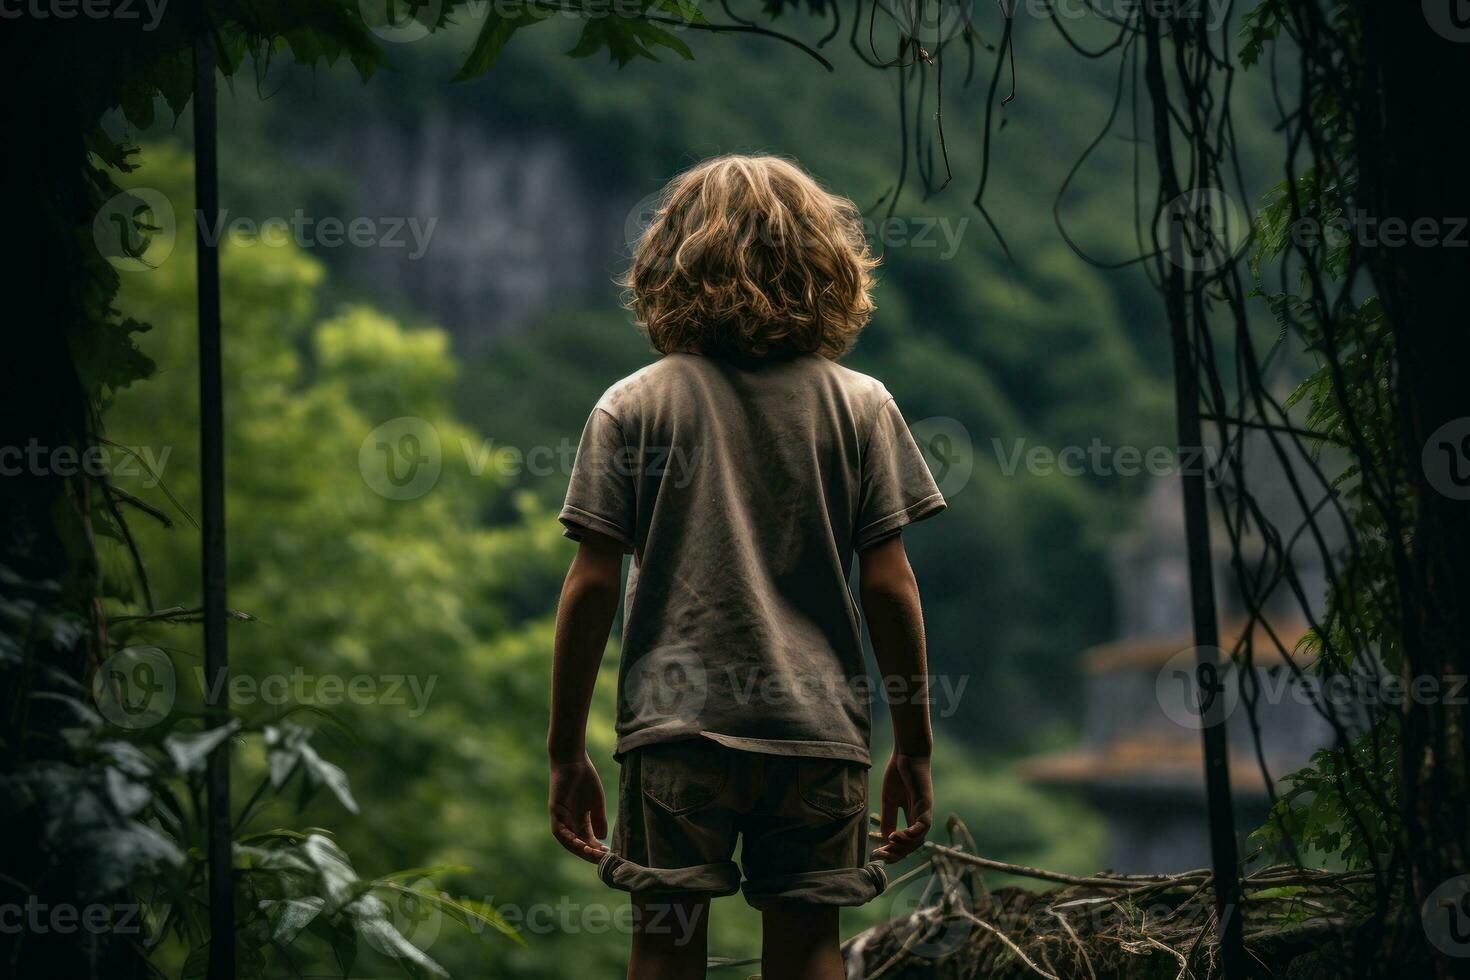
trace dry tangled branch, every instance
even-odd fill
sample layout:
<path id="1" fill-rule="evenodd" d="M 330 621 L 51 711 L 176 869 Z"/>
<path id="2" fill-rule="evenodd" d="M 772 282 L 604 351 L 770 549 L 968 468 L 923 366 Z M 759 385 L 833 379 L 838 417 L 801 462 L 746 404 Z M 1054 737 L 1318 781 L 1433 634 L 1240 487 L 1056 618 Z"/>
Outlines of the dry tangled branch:
<path id="1" fill-rule="evenodd" d="M 915 895 L 915 911 L 866 931 L 844 944 L 848 975 L 875 980 L 918 978 L 1033 978 L 1102 980 L 1137 977 L 1205 980 L 1218 975 L 1218 928 L 1211 872 L 1203 869 L 1168 875 L 1102 874 L 1075 876 L 992 860 L 965 849 L 970 836 L 958 818 L 950 817 L 951 846 L 926 843 L 924 863 L 889 886 Z M 1277 973 L 1301 956 L 1329 959 L 1338 954 L 1335 938 L 1347 935 L 1356 923 L 1372 914 L 1371 874 L 1304 870 L 1287 865 L 1272 865 L 1244 876 L 1244 934 L 1248 954 Z M 986 888 L 981 875 L 984 870 L 1057 883 L 1061 887 L 1037 892 L 1014 886 Z"/>

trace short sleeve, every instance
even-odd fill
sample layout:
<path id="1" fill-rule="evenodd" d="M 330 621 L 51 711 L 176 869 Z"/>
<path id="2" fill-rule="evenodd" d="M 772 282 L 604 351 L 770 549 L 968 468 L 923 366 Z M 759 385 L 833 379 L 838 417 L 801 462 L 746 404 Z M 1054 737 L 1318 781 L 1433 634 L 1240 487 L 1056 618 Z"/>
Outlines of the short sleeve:
<path id="1" fill-rule="evenodd" d="M 946 505 L 923 456 L 895 403 L 890 396 L 879 409 L 874 420 L 862 455 L 859 512 L 855 525 L 854 548 L 860 550 L 901 530 L 904 526 L 931 516 L 944 509 Z"/>
<path id="2" fill-rule="evenodd" d="M 634 481 L 628 461 L 630 452 L 621 427 L 615 418 L 602 407 L 593 410 L 585 426 L 574 460 L 565 503 L 559 515 L 566 537 L 581 541 L 583 530 L 590 530 L 618 539 L 626 549 L 632 550 L 636 510 Z"/>

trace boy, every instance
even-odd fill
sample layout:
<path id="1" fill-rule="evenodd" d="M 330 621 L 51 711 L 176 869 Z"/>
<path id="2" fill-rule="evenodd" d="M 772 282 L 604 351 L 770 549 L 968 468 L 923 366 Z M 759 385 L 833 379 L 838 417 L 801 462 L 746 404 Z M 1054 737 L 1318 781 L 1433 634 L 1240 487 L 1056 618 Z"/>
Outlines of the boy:
<path id="1" fill-rule="evenodd" d="M 738 890 L 763 913 L 763 980 L 841 980 L 837 908 L 866 903 L 887 885 L 882 863 L 903 859 L 925 840 L 932 814 L 925 647 L 919 596 L 898 532 L 946 506 L 891 397 L 880 382 L 836 365 L 870 316 L 871 258 L 853 202 L 828 193 L 795 165 L 775 157 L 723 156 L 676 176 L 636 248 L 626 280 L 633 312 L 662 358 L 609 389 L 591 414 L 580 443 L 561 520 L 579 547 L 563 587 L 557 616 L 549 738 L 551 826 L 564 848 L 597 865 L 605 883 L 632 893 L 635 929 L 628 976 L 640 980 L 704 977 L 708 900 Z M 622 767 L 616 831 L 609 849 L 603 791 L 583 740 L 593 687 L 616 607 L 624 552 L 633 555 L 626 591 L 615 752 Z M 889 699 L 896 741 L 882 781 L 881 844 L 867 855 L 868 685 L 848 575 L 854 552 L 859 558 L 861 601 L 882 675 L 910 686 Z M 742 869 L 731 860 L 740 836 Z"/>

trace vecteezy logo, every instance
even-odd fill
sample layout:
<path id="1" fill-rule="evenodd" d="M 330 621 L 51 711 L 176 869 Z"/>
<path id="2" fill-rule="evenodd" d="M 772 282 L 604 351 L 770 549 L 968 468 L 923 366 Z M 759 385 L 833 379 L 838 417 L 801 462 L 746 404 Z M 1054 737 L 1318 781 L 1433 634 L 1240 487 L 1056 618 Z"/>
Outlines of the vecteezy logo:
<path id="1" fill-rule="evenodd" d="M 1448 40 L 1461 43 L 1470 42 L 1470 0 L 1423 0 L 1422 4 L 1424 15 L 1430 27 L 1438 34 Z"/>
<path id="2" fill-rule="evenodd" d="M 1461 875 L 1443 882 L 1427 896 L 1421 908 L 1421 918 L 1428 940 L 1439 950 L 1451 957 L 1470 957 L 1470 875 Z"/>
<path id="3" fill-rule="evenodd" d="M 115 653 L 100 665 L 92 680 L 93 697 L 100 713 L 111 723 L 121 728 L 136 730 L 154 725 L 165 718 L 174 705 L 176 696 L 176 677 L 172 661 L 163 650 L 152 646 L 132 646 Z"/>
<path id="4" fill-rule="evenodd" d="M 945 497 L 952 497 L 967 485 L 973 472 L 974 458 L 973 444 L 966 426 L 951 417 L 930 417 L 918 421 L 911 426 L 911 432 L 923 455 L 938 488 Z"/>
<path id="5" fill-rule="evenodd" d="M 1439 427 L 1426 441 L 1421 454 L 1421 462 L 1426 479 L 1435 490 L 1449 498 L 1459 500 L 1470 500 L 1470 417 L 1462 417 L 1450 421 Z"/>
<path id="6" fill-rule="evenodd" d="M 1250 227 L 1243 211 L 1230 196 L 1215 188 L 1203 187 L 1185 192 L 1173 199 L 1160 213 L 1156 233 L 1166 258 L 1173 264 L 1190 271 L 1211 271 L 1226 265 L 1236 257 L 1248 240 Z"/>
<path id="7" fill-rule="evenodd" d="M 146 271 L 157 268 L 171 253 L 176 242 L 177 230 L 175 213 L 169 200 L 162 192 L 152 188 L 135 188 L 120 192 L 107 200 L 94 217 L 92 228 L 94 242 L 102 256 L 118 270 L 127 272 Z"/>
<path id="8" fill-rule="evenodd" d="M 429 35 L 438 23 L 442 9 L 442 0 L 359 0 L 359 10 L 364 22 L 374 35 L 390 43 L 406 43 L 419 40 Z"/>
<path id="9" fill-rule="evenodd" d="M 889 902 L 890 918 L 894 920 L 907 919 L 909 931 L 903 940 L 904 947 L 913 954 L 928 959 L 938 959 L 948 956 L 966 944 L 973 928 L 969 918 L 950 913 L 951 908 L 972 908 L 969 891 L 962 878 L 955 878 L 946 885 L 939 874 L 916 878 L 894 893 Z"/>
<path id="10" fill-rule="evenodd" d="M 646 727 L 696 727 L 708 695 L 708 679 L 702 659 L 694 650 L 686 647 L 660 647 L 640 657 L 633 663 L 624 679 L 624 696 L 631 713 L 640 725 Z"/>
<path id="11" fill-rule="evenodd" d="M 398 935 L 386 932 L 364 931 L 367 942 L 381 952 L 399 958 L 404 950 L 397 945 L 399 936 L 409 941 L 420 950 L 427 951 L 439 936 L 442 927 L 443 913 L 432 897 L 440 893 L 429 878 L 417 877 L 402 882 L 383 901 L 387 907 L 385 911 Z"/>
<path id="12" fill-rule="evenodd" d="M 1216 723 L 1223 723 L 1235 709 L 1239 701 L 1240 693 L 1229 656 L 1217 647 L 1200 647 L 1178 651 L 1167 660 L 1156 677 L 1156 698 L 1165 715 L 1172 721 L 1184 728 L 1199 730 Z"/>
<path id="13" fill-rule="evenodd" d="M 422 496 L 436 485 L 442 466 L 442 451 L 437 429 L 426 420 L 412 415 L 388 420 L 370 432 L 361 445 L 359 453 L 359 468 L 364 480 L 373 491 L 388 499 L 407 500 Z"/>
<path id="14" fill-rule="evenodd" d="M 972 22 L 972 0 L 880 0 L 884 9 L 892 19 L 904 37 L 918 41 L 922 45 L 937 48 L 963 30 Z"/>

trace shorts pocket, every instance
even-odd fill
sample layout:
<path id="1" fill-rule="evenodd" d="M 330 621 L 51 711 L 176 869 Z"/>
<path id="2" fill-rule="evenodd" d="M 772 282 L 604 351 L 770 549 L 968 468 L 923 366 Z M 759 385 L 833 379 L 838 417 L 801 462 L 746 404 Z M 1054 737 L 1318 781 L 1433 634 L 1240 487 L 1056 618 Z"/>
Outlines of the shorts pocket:
<path id="1" fill-rule="evenodd" d="M 643 795 L 673 815 L 682 815 L 709 805 L 721 794 L 727 778 L 727 761 L 720 746 L 710 740 L 699 738 L 647 745 L 637 750 L 640 785 Z"/>
<path id="2" fill-rule="evenodd" d="M 865 807 L 867 796 L 867 767 L 857 762 L 829 759 L 799 759 L 797 773 L 799 794 L 806 805 L 834 818 L 849 817 Z"/>

